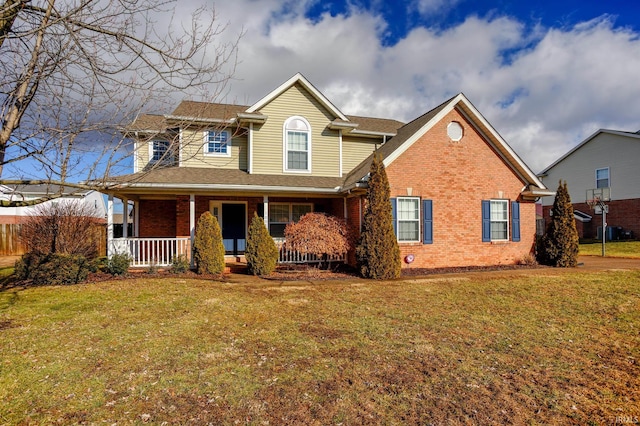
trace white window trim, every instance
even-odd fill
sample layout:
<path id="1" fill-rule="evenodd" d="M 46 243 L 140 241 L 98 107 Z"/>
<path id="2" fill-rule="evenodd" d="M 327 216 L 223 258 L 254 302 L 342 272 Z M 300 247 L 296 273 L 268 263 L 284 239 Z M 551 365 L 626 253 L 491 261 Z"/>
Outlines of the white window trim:
<path id="1" fill-rule="evenodd" d="M 396 226 L 397 234 L 396 236 L 398 243 L 415 243 L 421 241 L 421 217 L 422 211 L 421 201 L 420 197 L 408 197 L 396 197 Z M 409 220 L 403 219 L 404 222 L 417 222 L 418 224 L 417 240 L 400 240 L 400 210 L 399 208 L 400 200 L 416 200 L 418 208 L 417 211 L 417 219 L 413 219 Z"/>
<path id="2" fill-rule="evenodd" d="M 273 224 L 288 224 L 293 222 L 293 218 L 292 205 L 305 205 L 310 207 L 310 212 L 313 212 L 313 203 L 284 202 L 269 202 L 269 209 L 276 206 L 280 206 L 284 205 L 288 206 L 288 222 L 272 222 L 272 216 L 270 211 L 267 213 L 269 222 L 267 224 L 267 228 L 269 233 L 271 234 L 270 226 Z M 278 236 L 274 238 L 279 238 Z"/>
<path id="3" fill-rule="evenodd" d="M 290 116 L 283 124 L 283 172 L 288 173 L 299 173 L 308 174 L 312 172 L 312 128 L 309 122 L 304 117 L 300 116 Z M 308 131 L 307 165 L 307 169 L 288 169 L 288 158 L 287 135 L 288 137 L 287 128 L 287 123 L 296 119 L 298 119 L 304 122 L 309 130 Z"/>
<path id="4" fill-rule="evenodd" d="M 595 171 L 595 188 L 598 188 L 598 171 L 603 170 L 607 170 L 607 179 L 608 185 L 605 187 L 611 187 L 611 179 L 610 168 L 608 167 L 602 167 L 600 168 L 596 168 Z"/>
<path id="5" fill-rule="evenodd" d="M 232 142 L 231 133 L 227 130 L 220 130 L 210 129 L 204 131 L 203 135 L 204 143 L 203 148 L 203 152 L 205 156 L 216 157 L 231 157 L 232 146 Z M 223 133 L 227 133 L 227 148 L 226 153 L 210 152 L 208 151 L 209 137 L 209 132 Z"/>
<path id="6" fill-rule="evenodd" d="M 490 230 L 491 242 L 506 242 L 510 241 L 510 233 L 511 229 L 510 225 L 511 219 L 510 205 L 510 201 L 506 199 L 489 199 L 490 205 L 490 225 L 495 222 L 506 222 L 506 239 L 494 239 L 492 235 L 491 228 Z M 505 203 L 506 208 L 506 219 L 498 221 L 493 220 L 491 216 L 492 211 L 491 206 L 495 202 Z"/>

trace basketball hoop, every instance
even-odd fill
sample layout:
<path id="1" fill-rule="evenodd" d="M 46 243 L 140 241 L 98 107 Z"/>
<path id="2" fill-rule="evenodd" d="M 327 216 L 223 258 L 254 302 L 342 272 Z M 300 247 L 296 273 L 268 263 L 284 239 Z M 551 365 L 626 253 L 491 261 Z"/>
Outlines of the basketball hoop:
<path id="1" fill-rule="evenodd" d="M 611 201 L 611 193 L 609 187 L 589 189 L 586 192 L 585 202 L 595 214 L 602 215 L 602 256 L 605 257 L 605 245 L 607 228 L 606 217 L 609 209 L 606 203 Z"/>
<path id="2" fill-rule="evenodd" d="M 586 204 L 590 207 L 591 210 L 595 210 L 596 207 L 602 207 L 602 204 L 604 204 L 599 196 L 595 196 L 597 197 L 589 199 L 586 200 Z"/>

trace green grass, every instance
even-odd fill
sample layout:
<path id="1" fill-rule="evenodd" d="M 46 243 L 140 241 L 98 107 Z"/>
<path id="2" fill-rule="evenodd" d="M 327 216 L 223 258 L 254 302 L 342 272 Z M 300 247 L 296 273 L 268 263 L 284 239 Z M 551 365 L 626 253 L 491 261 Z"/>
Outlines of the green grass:
<path id="1" fill-rule="evenodd" d="M 605 241 L 605 251 L 606 256 L 613 257 L 640 258 L 640 241 Z M 596 242 L 579 244 L 579 255 L 602 255 L 602 243 L 599 241 Z"/>
<path id="2" fill-rule="evenodd" d="M 542 268 L 525 277 L 513 275 L 490 279 L 472 279 L 457 275 L 386 282 L 355 280 L 309 284 L 260 281 L 233 284 L 178 278 L 125 280 L 74 286 L 6 290 L 0 296 L 0 424 L 139 423 L 296 424 L 612 424 L 618 416 L 640 417 L 640 272 L 560 273 Z"/>

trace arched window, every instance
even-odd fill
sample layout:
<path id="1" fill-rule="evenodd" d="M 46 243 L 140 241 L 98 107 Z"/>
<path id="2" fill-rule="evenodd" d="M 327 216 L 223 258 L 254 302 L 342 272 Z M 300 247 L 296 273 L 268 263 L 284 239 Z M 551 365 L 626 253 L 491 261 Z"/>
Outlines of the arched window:
<path id="1" fill-rule="evenodd" d="M 304 172 L 311 172 L 311 128 L 307 120 L 302 117 L 294 116 L 285 121 L 284 126 L 284 159 L 285 163 L 284 167 L 285 171 Z"/>

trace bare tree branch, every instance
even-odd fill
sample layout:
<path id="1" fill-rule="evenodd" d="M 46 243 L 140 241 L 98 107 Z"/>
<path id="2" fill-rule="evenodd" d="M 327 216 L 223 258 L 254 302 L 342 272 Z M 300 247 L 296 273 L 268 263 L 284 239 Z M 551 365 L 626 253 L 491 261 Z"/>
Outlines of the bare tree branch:
<path id="1" fill-rule="evenodd" d="M 175 103 L 174 97 L 196 96 L 211 102 L 224 93 L 235 68 L 238 37 L 222 38 L 227 26 L 219 24 L 215 11 L 202 8 L 194 10 L 188 23 L 176 19 L 177 1 L 129 0 L 81 0 L 74 2 L 55 0 L 0 0 L 0 166 L 0 184 L 37 179 L 68 186 L 81 181 L 95 188 L 108 174 L 122 172 L 141 145 L 136 145 L 120 131 L 135 118 L 141 110 L 166 109 L 166 103 Z M 0 202 L 0 206 L 15 206 L 17 202 Z"/>

